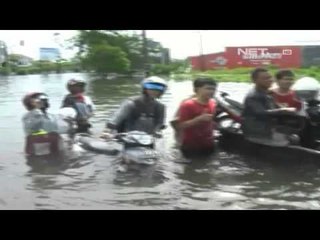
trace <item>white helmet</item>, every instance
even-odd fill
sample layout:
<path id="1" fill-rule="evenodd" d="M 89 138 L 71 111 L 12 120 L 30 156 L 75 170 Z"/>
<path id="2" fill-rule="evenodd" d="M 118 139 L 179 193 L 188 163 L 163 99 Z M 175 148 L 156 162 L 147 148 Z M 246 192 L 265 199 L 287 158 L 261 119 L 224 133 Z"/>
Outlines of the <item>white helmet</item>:
<path id="1" fill-rule="evenodd" d="M 318 96 L 318 93 L 320 89 L 320 85 L 318 81 L 314 78 L 310 77 L 304 77 L 296 81 L 292 87 L 292 91 L 293 89 L 301 99 L 306 101 L 314 99 Z"/>
<path id="2" fill-rule="evenodd" d="M 314 78 L 310 77 L 304 77 L 296 81 L 292 87 L 293 90 L 298 91 L 319 91 L 320 89 L 320 85 L 318 81 Z"/>
<path id="3" fill-rule="evenodd" d="M 159 91 L 164 92 L 166 90 L 167 86 L 167 84 L 165 80 L 159 77 L 155 76 L 151 76 L 143 80 L 141 84 L 143 89 L 156 90 L 161 90 Z"/>
<path id="4" fill-rule="evenodd" d="M 74 108 L 70 107 L 66 107 L 59 109 L 59 110 L 58 114 L 65 120 L 74 120 L 76 118 L 77 114 L 77 113 Z"/>

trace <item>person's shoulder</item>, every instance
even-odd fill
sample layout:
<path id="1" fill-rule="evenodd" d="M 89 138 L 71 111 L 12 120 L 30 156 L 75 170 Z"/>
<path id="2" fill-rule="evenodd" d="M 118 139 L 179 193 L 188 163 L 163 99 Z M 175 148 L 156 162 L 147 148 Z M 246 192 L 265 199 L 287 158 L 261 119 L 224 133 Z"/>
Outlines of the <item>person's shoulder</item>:
<path id="1" fill-rule="evenodd" d="M 277 94 L 279 92 L 279 88 L 270 88 L 268 91 L 269 94 Z"/>
<path id="2" fill-rule="evenodd" d="M 38 115 L 43 115 L 42 111 L 39 109 L 33 109 L 27 112 L 23 115 L 23 119 Z"/>
<path id="3" fill-rule="evenodd" d="M 136 101 L 133 97 L 129 97 L 129 98 L 124 99 L 121 104 L 122 109 L 124 107 L 134 107 L 136 105 Z"/>
<path id="4" fill-rule="evenodd" d="M 25 120 L 27 117 L 28 119 L 28 117 L 30 114 L 30 112 L 27 112 L 22 115 L 22 120 Z"/>
<path id="5" fill-rule="evenodd" d="M 181 112 L 181 108 L 183 110 L 191 109 L 194 109 L 197 105 L 195 101 L 192 99 L 188 99 L 181 103 L 179 108 Z"/>
<path id="6" fill-rule="evenodd" d="M 257 101 L 262 102 L 260 101 L 265 101 L 266 98 L 273 98 L 271 94 L 268 93 L 264 93 L 259 91 L 255 89 L 251 89 L 247 94 L 245 97 L 245 102 L 250 101 Z"/>
<path id="7" fill-rule="evenodd" d="M 143 96 L 139 95 L 135 95 L 137 96 L 132 96 L 127 98 L 126 100 L 131 101 L 142 101 L 143 100 Z"/>
<path id="8" fill-rule="evenodd" d="M 191 98 L 184 100 L 181 104 L 181 106 L 191 106 L 195 105 L 195 102 L 193 98 Z"/>
<path id="9" fill-rule="evenodd" d="M 245 98 L 250 98 L 254 97 L 258 94 L 255 88 L 253 88 L 249 90 L 246 95 Z"/>
<path id="10" fill-rule="evenodd" d="M 162 107 L 165 107 L 165 104 L 158 100 L 157 101 L 156 99 L 155 104 Z"/>
<path id="11" fill-rule="evenodd" d="M 71 93 L 69 93 L 65 95 L 64 94 L 64 98 L 69 98 L 73 96 Z"/>

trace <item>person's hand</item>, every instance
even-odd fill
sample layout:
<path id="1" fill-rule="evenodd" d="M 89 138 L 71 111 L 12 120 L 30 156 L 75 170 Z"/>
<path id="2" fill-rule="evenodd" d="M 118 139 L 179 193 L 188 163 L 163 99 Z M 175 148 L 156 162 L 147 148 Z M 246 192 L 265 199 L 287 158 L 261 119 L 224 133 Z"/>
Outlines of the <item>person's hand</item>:
<path id="1" fill-rule="evenodd" d="M 199 115 L 201 116 L 196 117 L 196 121 L 201 122 L 206 122 L 213 121 L 213 114 L 203 113 L 205 114 Z"/>
<path id="2" fill-rule="evenodd" d="M 100 135 L 100 139 L 101 138 L 105 140 L 109 140 L 114 138 L 114 135 L 108 132 L 104 132 Z"/>
<path id="3" fill-rule="evenodd" d="M 288 107 L 284 108 L 281 108 L 281 110 L 288 112 L 293 112 L 297 111 L 297 109 L 293 107 Z"/>

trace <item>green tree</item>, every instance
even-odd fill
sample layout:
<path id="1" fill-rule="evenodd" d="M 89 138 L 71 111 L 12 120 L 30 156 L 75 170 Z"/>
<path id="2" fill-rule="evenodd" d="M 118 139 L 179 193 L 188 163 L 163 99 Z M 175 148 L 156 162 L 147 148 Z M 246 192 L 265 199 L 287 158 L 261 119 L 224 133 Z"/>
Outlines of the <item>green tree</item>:
<path id="1" fill-rule="evenodd" d="M 105 74 L 115 72 L 123 72 L 128 70 L 130 65 L 130 61 L 126 58 L 126 54 L 118 47 L 115 47 L 104 44 L 100 44 L 98 45 L 94 45 L 90 47 L 87 54 L 83 60 L 84 66 L 89 70 L 93 70 L 100 74 Z"/>
<path id="2" fill-rule="evenodd" d="M 130 34 L 126 31 L 106 30 L 81 30 L 78 35 L 73 39 L 75 47 L 79 47 L 78 58 L 86 61 L 86 57 L 90 54 L 89 52 L 93 49 L 92 46 L 97 45 L 107 45 L 120 48 L 125 54 L 130 63 L 130 70 L 139 69 L 143 69 L 145 61 L 144 57 L 142 53 L 142 46 L 143 44 L 141 36 L 137 34 Z M 147 39 L 147 47 L 149 54 L 148 64 L 160 63 L 158 55 L 163 50 L 162 45 L 150 39 Z"/>

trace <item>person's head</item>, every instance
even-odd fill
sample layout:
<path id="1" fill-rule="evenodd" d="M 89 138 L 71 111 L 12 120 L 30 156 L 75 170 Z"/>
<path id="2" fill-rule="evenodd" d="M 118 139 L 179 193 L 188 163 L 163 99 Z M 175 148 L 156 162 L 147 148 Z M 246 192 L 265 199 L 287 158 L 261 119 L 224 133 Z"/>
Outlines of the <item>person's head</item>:
<path id="1" fill-rule="evenodd" d="M 281 70 L 279 70 L 275 75 L 276 80 L 278 85 L 281 90 L 285 91 L 289 91 L 289 90 L 294 82 L 295 77 L 294 73 L 291 70 L 285 69 Z"/>
<path id="2" fill-rule="evenodd" d="M 86 83 L 82 80 L 78 79 L 70 79 L 67 83 L 67 88 L 70 93 L 73 94 L 83 93 L 85 90 Z"/>
<path id="3" fill-rule="evenodd" d="M 32 110 L 38 107 L 40 109 L 44 111 L 51 106 L 49 104 L 49 99 L 47 95 L 47 94 L 39 92 L 34 92 L 25 95 L 22 100 L 23 104 L 28 111 Z"/>
<path id="4" fill-rule="evenodd" d="M 259 67 L 257 68 L 255 68 L 251 73 L 251 79 L 256 86 L 257 87 L 260 89 L 264 90 L 268 90 L 271 86 L 273 82 L 273 80 L 272 76 L 267 69 Z"/>
<path id="5" fill-rule="evenodd" d="M 195 91 L 196 95 L 202 98 L 209 99 L 213 97 L 214 96 L 217 85 L 216 81 L 212 78 L 208 77 L 202 77 L 195 79 L 193 83 L 194 93 Z"/>
<path id="6" fill-rule="evenodd" d="M 159 77 L 155 76 L 151 76 L 143 80 L 141 84 L 142 86 L 142 93 L 152 98 L 160 98 L 167 88 L 167 84 L 165 80 Z"/>

